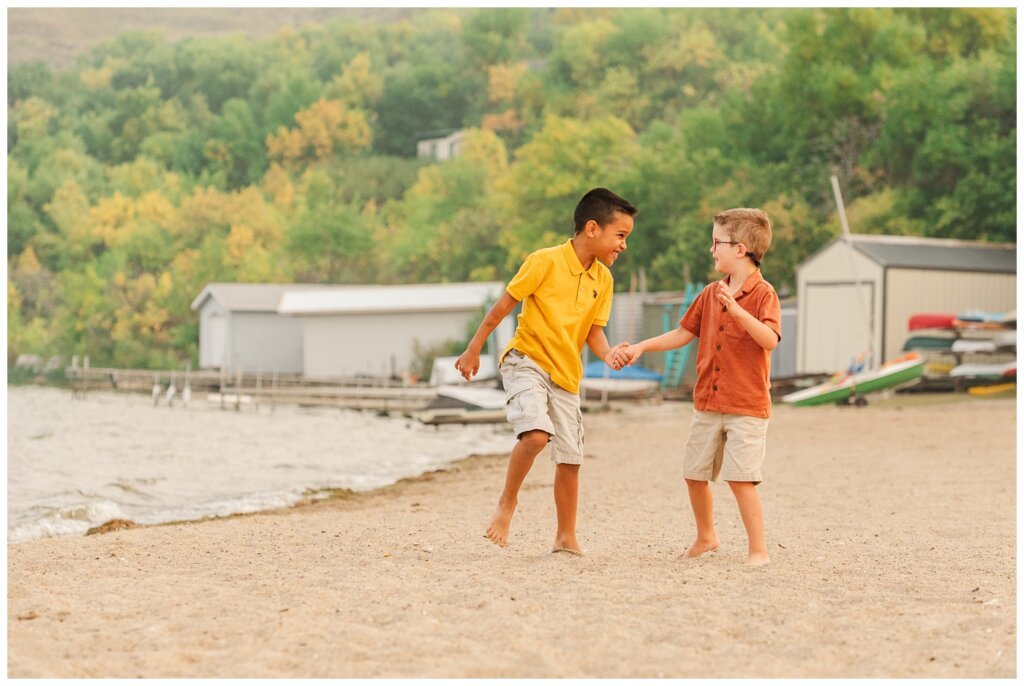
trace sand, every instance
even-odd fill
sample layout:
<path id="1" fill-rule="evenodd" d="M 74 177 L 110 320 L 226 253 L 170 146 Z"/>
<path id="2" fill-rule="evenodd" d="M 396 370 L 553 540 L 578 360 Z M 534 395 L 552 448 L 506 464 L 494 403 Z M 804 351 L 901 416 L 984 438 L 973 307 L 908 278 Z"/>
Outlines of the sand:
<path id="1" fill-rule="evenodd" d="M 746 538 L 727 484 L 713 485 L 721 549 L 698 560 L 679 560 L 695 533 L 681 476 L 681 454 L 691 410 L 687 404 L 669 403 L 586 416 L 588 458 L 581 473 L 580 538 L 588 553 L 584 558 L 550 553 L 554 524 L 551 465 L 543 454 L 525 483 L 508 549 L 496 548 L 481 536 L 502 484 L 506 457 L 484 457 L 371 494 L 339 498 L 282 511 L 192 523 L 138 528 L 94 536 L 38 540 L 8 546 L 8 671 L 17 677 L 1016 677 L 1015 402 L 950 395 L 883 400 L 865 408 L 775 408 L 762 492 L 771 562 L 764 568 L 745 568 Z"/>

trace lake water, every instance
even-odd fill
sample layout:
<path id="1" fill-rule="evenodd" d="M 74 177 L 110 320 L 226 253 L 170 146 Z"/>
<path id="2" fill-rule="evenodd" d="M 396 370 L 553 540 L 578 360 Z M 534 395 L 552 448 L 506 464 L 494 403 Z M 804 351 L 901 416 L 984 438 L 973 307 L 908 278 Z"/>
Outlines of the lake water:
<path id="1" fill-rule="evenodd" d="M 116 517 L 146 524 L 273 509 L 294 504 L 311 490 L 342 488 L 357 491 L 372 490 L 443 467 L 474 454 L 509 453 L 515 439 L 506 424 L 430 427 L 413 420 L 328 408 L 302 408 L 279 404 L 273 414 L 266 405 L 259 409 L 225 410 L 201 397 L 186 407 L 153 406 L 149 395 L 92 392 L 83 400 L 73 399 L 67 390 L 37 387 L 8 387 L 8 541 L 13 543 L 46 536 L 76 534 Z"/>

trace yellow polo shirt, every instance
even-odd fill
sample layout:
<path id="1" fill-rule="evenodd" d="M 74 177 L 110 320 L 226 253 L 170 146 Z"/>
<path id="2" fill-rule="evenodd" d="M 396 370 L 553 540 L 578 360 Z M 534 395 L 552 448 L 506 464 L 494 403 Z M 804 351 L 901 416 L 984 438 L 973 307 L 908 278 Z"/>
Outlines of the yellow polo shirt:
<path id="1" fill-rule="evenodd" d="M 539 250 L 529 255 L 506 289 L 511 296 L 523 303 L 515 335 L 502 354 L 502 358 L 513 348 L 522 352 L 550 374 L 554 383 L 572 393 L 578 393 L 582 370 L 581 353 L 592 325 L 606 326 L 609 318 L 613 291 L 613 279 L 609 268 L 596 258 L 589 269 L 585 270 L 575 253 L 570 240 L 563 244 Z"/>

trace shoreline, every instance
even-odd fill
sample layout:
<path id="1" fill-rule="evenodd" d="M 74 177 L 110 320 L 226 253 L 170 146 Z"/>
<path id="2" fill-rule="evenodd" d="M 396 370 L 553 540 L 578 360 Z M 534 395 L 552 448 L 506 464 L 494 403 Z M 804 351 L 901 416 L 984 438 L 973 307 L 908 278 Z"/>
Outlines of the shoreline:
<path id="1" fill-rule="evenodd" d="M 147 396 L 111 392 L 97 393 L 84 402 L 52 387 L 9 388 L 8 540 L 14 542 L 83 534 L 118 519 L 125 526 L 183 522 L 284 508 L 316 498 L 333 489 L 371 490 L 452 464 L 472 454 L 502 452 L 514 442 L 503 426 L 435 429 L 407 417 L 369 415 L 329 408 L 278 407 L 275 413 L 223 411 L 202 401 L 187 408 L 154 407 Z"/>
<path id="2" fill-rule="evenodd" d="M 398 496 L 403 489 L 418 483 L 435 481 L 444 474 L 461 471 L 460 466 L 471 467 L 462 463 L 472 463 L 507 458 L 505 454 L 491 454 L 487 455 L 470 455 L 452 462 L 449 466 L 435 469 L 416 476 L 402 478 L 391 484 L 363 491 L 341 488 L 325 488 L 306 491 L 312 495 L 303 495 L 301 500 L 289 506 L 272 508 L 250 512 L 243 512 L 153 523 L 140 523 L 130 520 L 110 520 L 90 529 L 84 533 L 60 535 L 26 540 L 8 544 L 17 545 L 52 538 L 58 539 L 80 536 L 98 536 L 128 529 L 141 529 L 172 526 L 184 526 L 216 521 L 265 515 L 282 515 L 297 510 L 322 506 L 327 507 L 338 507 L 340 503 L 358 504 L 360 500 L 368 500 L 378 495 L 383 497 Z M 321 493 L 327 494 L 320 497 L 315 496 Z"/>
<path id="3" fill-rule="evenodd" d="M 301 506 L 190 523 L 153 525 L 91 536 L 42 539 L 8 545 L 8 671 L 10 677 L 520 677 L 916 677 L 1007 678 L 1016 676 L 1015 401 L 962 399 L 949 403 L 874 404 L 864 409 L 777 407 L 769 430 L 769 453 L 762 487 L 771 564 L 758 569 L 745 568 L 745 535 L 726 484 L 713 484 L 715 517 L 723 547 L 694 561 L 679 560 L 694 533 L 681 473 L 681 445 L 692 410 L 678 403 L 586 416 L 586 455 L 581 476 L 579 532 L 587 557 L 550 554 L 554 525 L 551 464 L 543 453 L 524 483 L 508 549 L 498 549 L 481 536 L 504 479 L 506 460 L 480 456 L 376 490 L 310 502 Z"/>

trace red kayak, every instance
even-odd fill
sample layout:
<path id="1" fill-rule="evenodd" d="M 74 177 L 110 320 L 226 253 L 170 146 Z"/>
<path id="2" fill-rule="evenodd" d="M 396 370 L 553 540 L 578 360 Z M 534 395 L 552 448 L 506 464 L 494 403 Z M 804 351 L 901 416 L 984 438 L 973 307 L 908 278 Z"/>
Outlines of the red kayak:
<path id="1" fill-rule="evenodd" d="M 930 328 L 933 329 L 952 329 L 955 325 L 956 315 L 950 314 L 915 314 L 909 319 L 908 330 L 914 330 Z"/>

